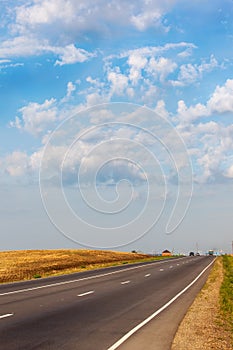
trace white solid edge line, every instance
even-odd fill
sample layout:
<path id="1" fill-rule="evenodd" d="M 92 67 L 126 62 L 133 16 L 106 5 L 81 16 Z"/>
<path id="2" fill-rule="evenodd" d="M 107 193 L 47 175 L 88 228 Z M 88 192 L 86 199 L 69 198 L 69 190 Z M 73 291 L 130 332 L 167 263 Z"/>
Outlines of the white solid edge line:
<path id="1" fill-rule="evenodd" d="M 87 280 L 98 278 L 114 274 L 121 273 L 131 270 L 146 267 L 157 264 L 161 264 L 171 262 L 168 260 L 164 261 L 160 261 L 158 260 L 153 263 L 149 264 L 145 264 L 133 267 L 131 267 L 121 270 L 110 272 L 105 273 L 93 276 L 81 278 L 79 279 L 61 282 L 34 287 L 23 289 L 2 293 L 0 293 L 0 296 L 8 295 L 12 294 L 21 293 L 25 292 L 32 291 L 45 288 L 54 287 L 61 285 L 63 285 L 77 282 Z M 175 261 L 182 259 L 184 258 L 179 258 Z"/>
<path id="2" fill-rule="evenodd" d="M 13 316 L 13 313 L 9 313 L 9 314 L 2 315 L 1 314 L 0 319 L 8 317 Z"/>
<path id="3" fill-rule="evenodd" d="M 80 297 L 88 295 L 94 293 L 94 291 L 89 291 L 87 292 L 86 292 L 76 295 Z"/>
<path id="4" fill-rule="evenodd" d="M 180 292 L 168 302 L 159 309 L 156 311 L 146 319 L 139 324 L 127 333 L 115 343 L 110 347 L 106 350 L 115 350 L 131 336 L 141 328 L 149 322 L 156 316 L 164 310 L 170 305 L 186 291 L 201 277 L 204 273 L 213 263 L 216 259 L 216 258 L 199 274 L 188 286 L 187 286 Z"/>

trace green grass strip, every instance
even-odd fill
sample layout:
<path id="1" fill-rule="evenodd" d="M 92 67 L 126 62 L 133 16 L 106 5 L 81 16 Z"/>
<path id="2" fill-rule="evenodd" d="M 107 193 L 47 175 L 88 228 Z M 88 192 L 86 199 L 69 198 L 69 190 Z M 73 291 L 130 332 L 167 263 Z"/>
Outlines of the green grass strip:
<path id="1" fill-rule="evenodd" d="M 221 311 L 223 315 L 226 325 L 233 334 L 233 257 L 228 255 L 224 255 L 223 258 L 224 277 L 223 282 L 221 286 L 220 293 L 220 301 Z"/>

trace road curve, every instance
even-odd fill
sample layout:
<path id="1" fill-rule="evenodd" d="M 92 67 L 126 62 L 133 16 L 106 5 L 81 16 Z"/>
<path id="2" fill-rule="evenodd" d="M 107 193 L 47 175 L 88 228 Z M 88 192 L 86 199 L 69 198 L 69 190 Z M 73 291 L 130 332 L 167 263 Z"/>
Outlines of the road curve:
<path id="1" fill-rule="evenodd" d="M 75 350 L 112 350 L 116 349 L 137 350 L 143 349 L 164 350 L 168 349 L 175 331 L 187 308 L 203 284 L 210 270 L 210 266 L 213 261 L 213 257 L 186 257 L 175 259 L 115 267 L 38 280 L 0 285 L 0 335 L 1 345 L 4 350 L 56 349 Z M 167 335 L 162 338 L 163 334 Z"/>

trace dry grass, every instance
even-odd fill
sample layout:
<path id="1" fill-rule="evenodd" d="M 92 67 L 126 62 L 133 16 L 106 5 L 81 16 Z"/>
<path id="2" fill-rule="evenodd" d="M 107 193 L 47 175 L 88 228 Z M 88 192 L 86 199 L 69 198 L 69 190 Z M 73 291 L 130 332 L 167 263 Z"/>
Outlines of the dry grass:
<path id="1" fill-rule="evenodd" d="M 231 334 L 226 327 L 226 320 L 222 317 L 220 303 L 220 290 L 223 280 L 224 274 L 222 262 L 222 258 L 218 258 L 214 266 L 204 287 L 199 294 L 188 311 L 179 328 L 173 341 L 172 350 L 184 350 L 188 349 L 197 350 L 228 350 L 232 349 L 232 341 Z"/>
<path id="2" fill-rule="evenodd" d="M 34 278 L 45 277 L 81 271 L 85 269 L 92 269 L 107 266 L 131 262 L 152 259 L 149 255 L 134 253 L 129 253 L 109 251 L 91 250 L 36 250 L 14 251 L 0 252 L 0 283 L 33 279 Z"/>

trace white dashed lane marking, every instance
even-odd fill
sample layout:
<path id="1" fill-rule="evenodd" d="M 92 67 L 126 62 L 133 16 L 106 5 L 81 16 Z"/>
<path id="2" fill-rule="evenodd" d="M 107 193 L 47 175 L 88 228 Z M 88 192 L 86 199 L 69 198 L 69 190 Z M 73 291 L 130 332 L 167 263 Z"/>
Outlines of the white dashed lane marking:
<path id="1" fill-rule="evenodd" d="M 164 271 L 164 269 L 160 269 L 159 271 Z"/>
<path id="2" fill-rule="evenodd" d="M 130 283 L 129 279 L 128 281 L 124 281 L 120 283 L 123 284 L 121 285 L 126 284 Z"/>
<path id="3" fill-rule="evenodd" d="M 2 319 L 8 317 L 13 316 L 13 313 L 9 313 L 9 314 L 0 315 L 0 319 Z"/>
<path id="4" fill-rule="evenodd" d="M 148 277 L 152 274 L 147 274 L 143 277 Z"/>
<path id="5" fill-rule="evenodd" d="M 89 292 L 85 292 L 77 295 L 79 297 L 81 297 L 94 293 L 94 291 L 87 291 Z"/>

